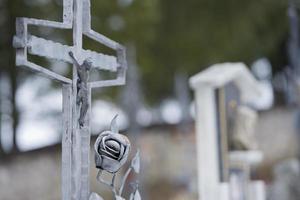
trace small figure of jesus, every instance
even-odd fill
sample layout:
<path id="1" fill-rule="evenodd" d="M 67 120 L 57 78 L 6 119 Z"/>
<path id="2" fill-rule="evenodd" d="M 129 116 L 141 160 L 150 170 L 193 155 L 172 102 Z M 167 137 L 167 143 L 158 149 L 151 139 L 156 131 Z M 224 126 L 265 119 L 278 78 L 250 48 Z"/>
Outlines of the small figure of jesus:
<path id="1" fill-rule="evenodd" d="M 79 64 L 74 55 L 73 52 L 69 52 L 69 54 L 77 68 L 78 79 L 77 80 L 77 95 L 76 102 L 78 106 L 81 104 L 79 120 L 78 120 L 80 127 L 83 127 L 84 123 L 84 120 L 89 106 L 88 95 L 88 88 L 89 72 L 92 66 L 92 63 L 89 58 L 85 59 L 81 65 Z"/>

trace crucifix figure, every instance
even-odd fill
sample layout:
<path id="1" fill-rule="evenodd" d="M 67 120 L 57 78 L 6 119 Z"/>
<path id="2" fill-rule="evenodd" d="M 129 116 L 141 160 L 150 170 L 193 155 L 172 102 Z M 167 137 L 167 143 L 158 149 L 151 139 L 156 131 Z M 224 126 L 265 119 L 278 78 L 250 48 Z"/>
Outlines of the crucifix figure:
<path id="1" fill-rule="evenodd" d="M 90 157 L 90 115 L 91 95 L 92 89 L 96 88 L 121 85 L 125 84 L 125 79 L 127 66 L 125 52 L 125 48 L 120 44 L 91 29 L 91 4 L 90 0 L 63 0 L 63 13 L 62 22 L 53 21 L 29 18 L 17 18 L 16 23 L 16 34 L 13 40 L 13 45 L 16 49 L 16 65 L 24 67 L 61 83 L 63 88 L 63 123 L 62 146 L 62 200 L 88 200 L 90 193 L 89 185 Z M 66 30 L 70 29 L 73 30 L 73 45 L 70 46 L 30 34 L 29 27 L 32 26 Z M 62 61 L 73 65 L 72 70 L 72 78 L 63 76 L 35 63 L 28 59 L 28 54 Z M 83 35 L 115 51 L 115 55 L 107 55 L 94 51 L 83 49 Z M 109 80 L 88 81 L 89 72 L 92 68 L 94 69 L 110 71 L 115 73 L 116 78 Z M 84 61 L 80 64 L 83 59 Z"/>
<path id="2" fill-rule="evenodd" d="M 68 52 L 77 68 L 77 77 L 78 75 L 77 82 L 77 93 L 76 102 L 78 106 L 82 106 L 80 108 L 80 114 L 78 122 L 81 128 L 84 124 L 84 121 L 86 114 L 88 110 L 89 105 L 88 96 L 88 88 L 89 72 L 92 66 L 92 61 L 91 63 L 90 58 L 88 58 L 80 65 L 76 59 L 73 53 L 74 52 Z"/>

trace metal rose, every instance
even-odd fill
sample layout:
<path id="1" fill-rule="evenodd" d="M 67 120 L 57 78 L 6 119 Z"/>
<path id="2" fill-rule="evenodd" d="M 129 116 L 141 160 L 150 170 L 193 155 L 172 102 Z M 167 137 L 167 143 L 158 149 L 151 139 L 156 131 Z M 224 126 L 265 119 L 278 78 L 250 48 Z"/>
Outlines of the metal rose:
<path id="1" fill-rule="evenodd" d="M 111 130 L 109 131 L 105 131 L 100 134 L 97 139 L 94 146 L 95 152 L 95 159 L 96 167 L 111 173 L 115 173 L 116 172 L 124 165 L 127 160 L 130 149 L 130 143 L 127 137 L 123 135 L 118 133 L 118 130 L 116 122 L 117 115 L 112 121 L 111 126 Z"/>

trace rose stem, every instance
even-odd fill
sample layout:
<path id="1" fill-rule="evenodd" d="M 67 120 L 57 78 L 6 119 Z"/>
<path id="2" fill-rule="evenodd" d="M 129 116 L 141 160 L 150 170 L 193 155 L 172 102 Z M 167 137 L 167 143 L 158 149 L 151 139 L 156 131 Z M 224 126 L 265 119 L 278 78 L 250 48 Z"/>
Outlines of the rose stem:
<path id="1" fill-rule="evenodd" d="M 116 190 L 114 186 L 114 182 L 116 174 L 114 173 L 112 180 L 112 182 L 110 183 L 107 182 L 101 178 L 102 172 L 102 170 L 99 170 L 97 176 L 97 180 L 102 183 L 108 186 L 112 191 L 115 197 L 117 196 L 117 194 Z"/>
<path id="2" fill-rule="evenodd" d="M 132 166 L 130 166 L 126 172 L 122 180 L 121 185 L 119 192 L 119 196 L 123 195 L 122 194 L 125 183 L 132 169 Z"/>

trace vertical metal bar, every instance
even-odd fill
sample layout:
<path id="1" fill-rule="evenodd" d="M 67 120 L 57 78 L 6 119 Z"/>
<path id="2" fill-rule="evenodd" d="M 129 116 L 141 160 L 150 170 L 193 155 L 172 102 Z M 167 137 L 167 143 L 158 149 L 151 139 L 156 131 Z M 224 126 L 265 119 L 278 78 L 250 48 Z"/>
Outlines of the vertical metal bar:
<path id="1" fill-rule="evenodd" d="M 73 15 L 73 0 L 64 0 L 63 3 L 63 23 L 70 25 L 72 25 Z"/>
<path id="2" fill-rule="evenodd" d="M 83 21 L 87 23 L 83 23 L 83 31 L 84 33 L 88 33 L 91 29 L 91 5 L 90 0 L 83 0 Z"/>
<path id="3" fill-rule="evenodd" d="M 72 192 L 71 187 L 71 180 L 72 160 L 71 156 L 72 138 L 71 136 L 72 132 L 72 85 L 63 85 L 63 124 L 62 145 L 62 158 L 61 156 L 62 162 L 62 183 L 61 187 L 62 191 L 62 200 L 70 200 Z"/>
<path id="4" fill-rule="evenodd" d="M 89 167 L 90 135 L 89 119 L 90 107 L 83 126 L 84 127 L 78 127 L 78 117 L 79 109 L 76 103 L 76 98 L 73 100 L 74 104 L 73 122 L 74 134 L 74 161 L 74 171 L 75 191 L 74 198 L 77 200 L 87 200 L 90 192 L 89 185 Z M 82 60 L 81 54 L 82 46 L 82 38 L 83 26 L 82 22 L 83 18 L 83 0 L 74 0 L 74 11 L 73 34 L 73 38 L 75 53 L 80 60 Z M 77 71 L 76 66 L 73 66 L 73 94 L 75 98 L 77 95 Z M 91 91 L 89 87 L 88 97 L 89 101 L 89 105 L 91 105 Z"/>
<path id="5" fill-rule="evenodd" d="M 74 12 L 73 29 L 73 42 L 75 47 L 76 53 L 78 53 L 79 56 L 82 49 L 82 28 L 83 10 L 83 5 L 82 0 L 74 0 Z"/>
<path id="6" fill-rule="evenodd" d="M 91 103 L 91 88 L 89 84 L 88 91 L 88 100 L 89 106 L 86 117 L 84 126 L 80 129 L 81 141 L 81 190 L 80 199 L 83 200 L 87 200 L 89 196 L 90 192 L 90 182 L 89 178 L 90 164 L 90 123 Z"/>
<path id="7" fill-rule="evenodd" d="M 72 200 L 80 200 L 81 186 L 81 139 L 80 132 L 78 124 L 78 107 L 76 102 L 77 92 L 77 80 L 78 78 L 77 73 L 77 69 L 75 65 L 73 65 L 73 82 L 72 93 L 73 99 L 72 114 L 72 123 L 73 121 L 72 130 Z M 82 48 L 82 0 L 74 0 L 73 5 L 74 12 L 73 23 L 73 43 L 75 52 L 74 52 L 77 57 L 81 58 L 80 52 Z"/>

